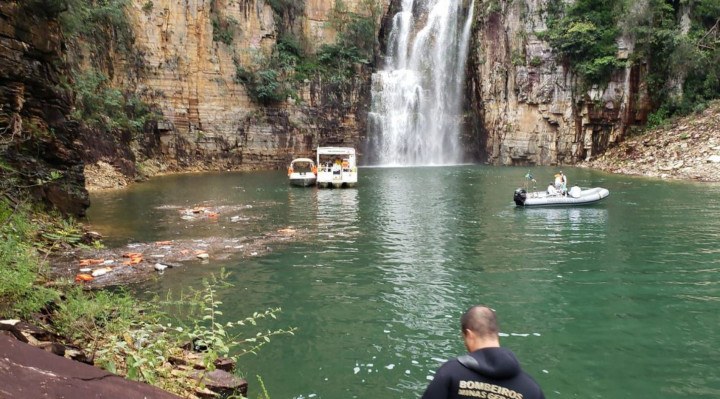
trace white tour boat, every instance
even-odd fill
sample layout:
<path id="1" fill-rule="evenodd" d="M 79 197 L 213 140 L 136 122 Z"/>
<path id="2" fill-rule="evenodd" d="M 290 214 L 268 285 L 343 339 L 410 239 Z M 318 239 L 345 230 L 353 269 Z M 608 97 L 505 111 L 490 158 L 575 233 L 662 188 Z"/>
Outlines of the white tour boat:
<path id="1" fill-rule="evenodd" d="M 318 187 L 332 187 L 336 188 L 345 187 L 354 187 L 357 183 L 357 166 L 355 149 L 348 147 L 317 147 L 317 165 L 318 169 L 317 180 Z"/>

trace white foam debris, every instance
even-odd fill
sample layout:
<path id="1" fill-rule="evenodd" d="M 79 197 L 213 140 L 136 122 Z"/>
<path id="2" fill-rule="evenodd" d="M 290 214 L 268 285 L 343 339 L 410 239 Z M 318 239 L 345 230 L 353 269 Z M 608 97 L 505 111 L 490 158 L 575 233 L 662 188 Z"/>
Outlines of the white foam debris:
<path id="1" fill-rule="evenodd" d="M 433 357 L 434 358 L 430 358 L 433 360 L 439 362 L 444 362 L 448 359 L 444 359 Z"/>
<path id="2" fill-rule="evenodd" d="M 539 333 L 533 333 L 534 336 L 541 336 L 541 334 Z"/>
<path id="3" fill-rule="evenodd" d="M 387 334 L 390 333 L 390 330 L 383 330 L 383 332 Z"/>
<path id="4" fill-rule="evenodd" d="M 429 381 L 432 381 L 434 377 L 432 375 L 428 375 L 427 377 L 426 375 L 426 379 Z"/>
<path id="5" fill-rule="evenodd" d="M 389 370 L 390 370 L 394 369 L 395 365 L 393 364 L 389 364 L 384 367 Z"/>
<path id="6" fill-rule="evenodd" d="M 415 365 L 419 364 L 418 361 L 414 360 L 411 361 L 412 364 L 417 364 Z"/>
<path id="7" fill-rule="evenodd" d="M 526 333 L 511 333 L 512 336 L 526 337 L 530 335 Z"/>
<path id="8" fill-rule="evenodd" d="M 507 337 L 510 336 L 506 333 L 499 333 L 498 335 L 501 337 Z"/>
<path id="9" fill-rule="evenodd" d="M 355 367 L 353 368 L 354 374 L 358 374 L 360 372 L 360 368 L 359 367 Z"/>
<path id="10" fill-rule="evenodd" d="M 543 368 L 542 372 L 547 374 L 548 372 L 549 374 L 549 371 L 544 369 Z"/>
<path id="11" fill-rule="evenodd" d="M 410 373 L 411 375 L 411 371 L 409 370 L 405 370 L 405 374 L 409 375 Z"/>

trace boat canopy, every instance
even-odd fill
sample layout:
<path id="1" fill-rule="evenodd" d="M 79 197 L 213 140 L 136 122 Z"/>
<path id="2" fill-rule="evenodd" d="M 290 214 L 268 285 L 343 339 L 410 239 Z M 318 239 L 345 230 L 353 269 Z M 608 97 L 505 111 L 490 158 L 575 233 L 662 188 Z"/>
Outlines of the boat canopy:
<path id="1" fill-rule="evenodd" d="M 324 155 L 355 155 L 355 149 L 348 147 L 317 147 L 317 156 Z"/>
<path id="2" fill-rule="evenodd" d="M 309 158 L 297 158 L 292 160 L 291 165 L 292 165 L 296 163 L 307 163 L 314 164 L 314 160 L 313 160 Z"/>

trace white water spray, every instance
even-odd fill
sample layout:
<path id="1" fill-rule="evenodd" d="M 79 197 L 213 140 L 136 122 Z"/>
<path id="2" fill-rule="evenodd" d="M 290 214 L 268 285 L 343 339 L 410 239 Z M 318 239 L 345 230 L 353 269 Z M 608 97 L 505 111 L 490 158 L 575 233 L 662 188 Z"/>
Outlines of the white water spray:
<path id="1" fill-rule="evenodd" d="M 393 166 L 454 164 L 460 162 L 462 153 L 459 143 L 459 136 L 462 106 L 461 100 L 474 5 L 472 0 L 467 15 L 463 15 L 462 0 L 402 0 L 402 10 L 394 16 L 388 40 L 388 48 L 384 69 L 372 75 L 372 103 L 369 117 L 370 139 L 370 158 L 380 165 Z"/>

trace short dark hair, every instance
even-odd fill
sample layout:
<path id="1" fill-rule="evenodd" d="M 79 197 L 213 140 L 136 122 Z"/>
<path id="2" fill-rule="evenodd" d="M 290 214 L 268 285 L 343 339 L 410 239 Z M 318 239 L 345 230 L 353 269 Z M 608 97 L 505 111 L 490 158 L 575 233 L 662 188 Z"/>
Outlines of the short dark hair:
<path id="1" fill-rule="evenodd" d="M 461 328 L 463 332 L 468 329 L 482 337 L 494 337 L 498 336 L 499 330 L 498 322 L 494 311 L 487 306 L 479 305 L 475 305 L 468 309 L 461 317 Z"/>

